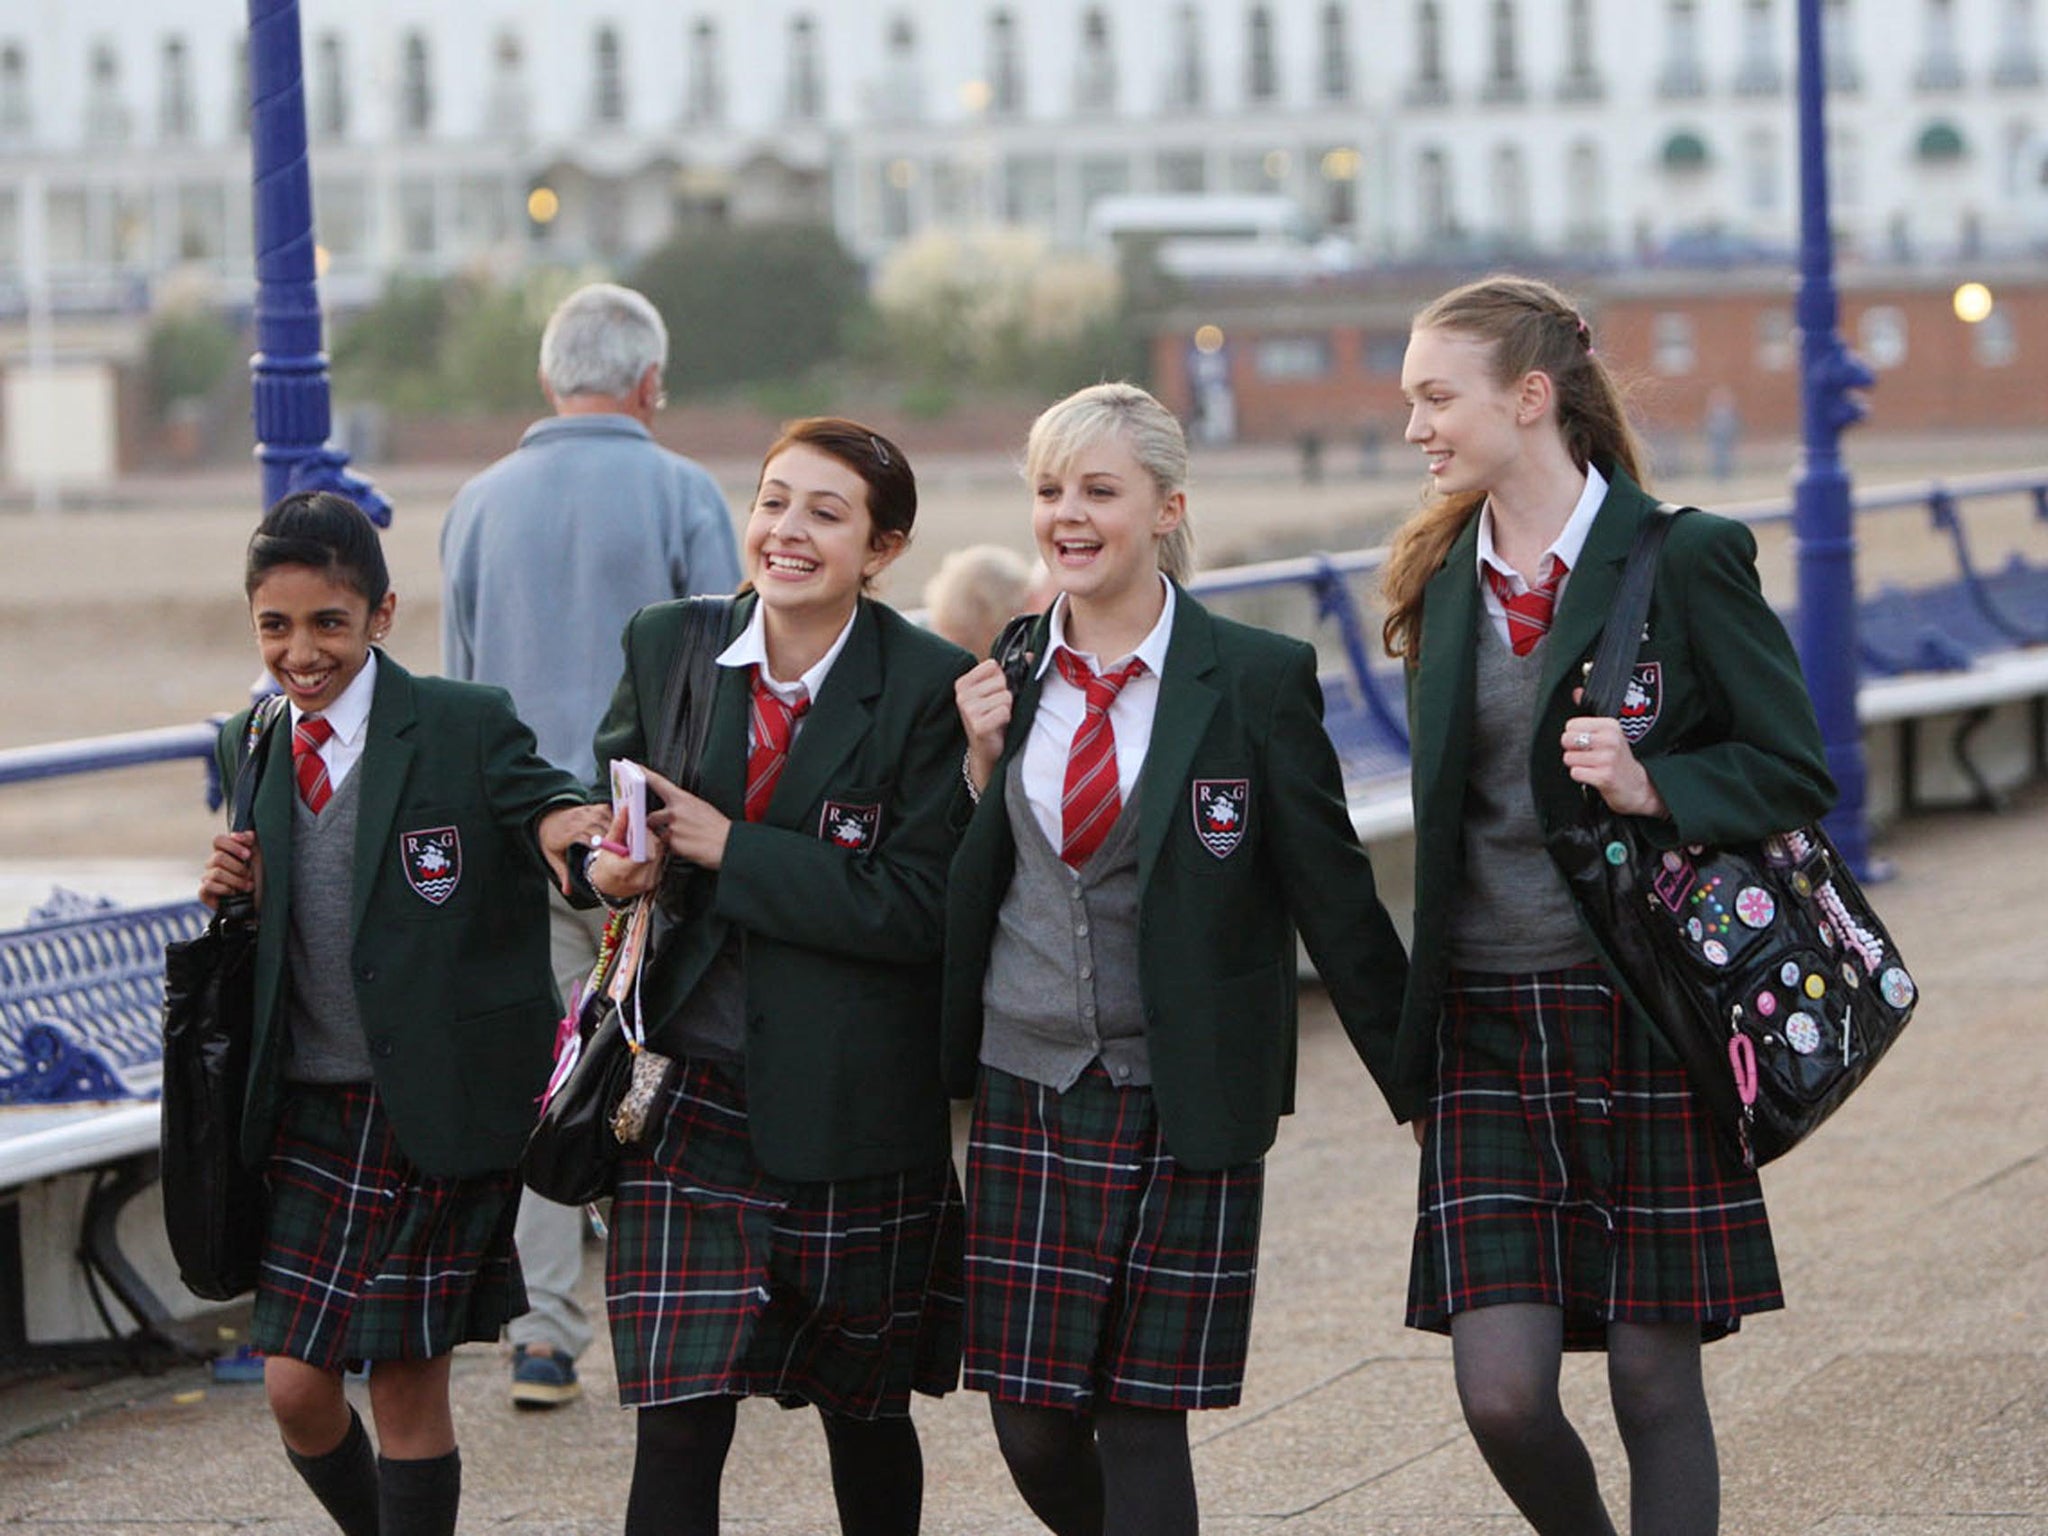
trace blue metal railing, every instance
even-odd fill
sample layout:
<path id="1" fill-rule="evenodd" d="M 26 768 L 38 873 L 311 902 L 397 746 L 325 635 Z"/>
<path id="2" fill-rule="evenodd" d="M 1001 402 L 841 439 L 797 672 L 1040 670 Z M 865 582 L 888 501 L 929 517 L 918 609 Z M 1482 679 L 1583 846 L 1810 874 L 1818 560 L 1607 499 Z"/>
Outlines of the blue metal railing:
<path id="1" fill-rule="evenodd" d="M 200 759 L 205 766 L 205 791 L 208 808 L 217 808 L 222 801 L 215 750 L 220 728 L 218 721 L 153 729 L 0 750 L 0 785 L 183 759 Z"/>

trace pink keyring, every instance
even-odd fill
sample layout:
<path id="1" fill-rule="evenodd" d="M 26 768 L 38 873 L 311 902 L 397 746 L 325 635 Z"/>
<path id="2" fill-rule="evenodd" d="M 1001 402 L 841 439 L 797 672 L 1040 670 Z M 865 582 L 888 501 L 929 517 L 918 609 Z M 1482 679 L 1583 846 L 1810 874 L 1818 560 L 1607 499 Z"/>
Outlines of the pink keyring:
<path id="1" fill-rule="evenodd" d="M 1739 1099 L 1744 1106 L 1753 1105 L 1757 1097 L 1758 1077 L 1753 1042 L 1745 1035 L 1737 1034 L 1731 1037 L 1729 1044 L 1729 1057 Z"/>

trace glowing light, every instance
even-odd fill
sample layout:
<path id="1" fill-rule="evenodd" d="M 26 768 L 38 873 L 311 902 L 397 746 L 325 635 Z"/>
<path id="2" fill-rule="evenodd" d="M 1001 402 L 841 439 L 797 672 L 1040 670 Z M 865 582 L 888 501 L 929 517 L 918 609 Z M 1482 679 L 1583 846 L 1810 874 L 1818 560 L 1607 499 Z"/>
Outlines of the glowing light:
<path id="1" fill-rule="evenodd" d="M 964 82 L 959 89 L 959 99 L 963 108 L 970 114 L 980 114 L 986 110 L 992 98 L 992 90 L 987 81 L 977 79 Z"/>
<path id="2" fill-rule="evenodd" d="M 332 258 L 331 253 L 328 248 L 323 245 L 316 244 L 314 250 L 315 277 L 325 277 L 330 269 Z"/>
<path id="3" fill-rule="evenodd" d="M 1328 150 L 1323 156 L 1320 163 L 1321 176 L 1330 181 L 1350 181 L 1357 177 L 1362 161 L 1361 155 L 1356 149 L 1345 147 Z"/>
<path id="4" fill-rule="evenodd" d="M 560 199 L 553 189 L 541 185 L 530 192 L 526 205 L 529 218 L 536 224 L 547 225 L 557 217 L 560 211 Z"/>
<path id="5" fill-rule="evenodd" d="M 1952 297 L 1953 311 L 1960 320 L 1973 325 L 1985 320 L 1992 313 L 1995 303 L 1993 295 L 1987 286 L 1978 282 L 1967 282 L 1957 287 Z"/>
<path id="6" fill-rule="evenodd" d="M 1206 354 L 1214 354 L 1222 349 L 1225 339 L 1222 329 L 1215 324 L 1202 324 L 1194 333 L 1194 342 L 1197 349 Z"/>
<path id="7" fill-rule="evenodd" d="M 1283 181 L 1288 174 L 1291 162 L 1288 152 L 1281 150 L 1271 150 L 1263 158 L 1263 170 L 1267 178 L 1274 181 Z"/>
<path id="8" fill-rule="evenodd" d="M 890 185 L 897 190 L 907 190 L 912 186 L 916 178 L 916 165 L 908 158 L 899 158 L 891 161 L 887 167 L 887 178 Z"/>

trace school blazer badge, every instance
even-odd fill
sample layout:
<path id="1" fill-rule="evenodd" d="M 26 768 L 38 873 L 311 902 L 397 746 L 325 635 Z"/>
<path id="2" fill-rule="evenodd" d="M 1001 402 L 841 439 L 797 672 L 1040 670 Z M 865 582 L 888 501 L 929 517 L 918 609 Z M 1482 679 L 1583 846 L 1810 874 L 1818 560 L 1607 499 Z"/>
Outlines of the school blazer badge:
<path id="1" fill-rule="evenodd" d="M 1194 780 L 1192 790 L 1195 831 L 1202 846 L 1219 859 L 1226 858 L 1240 846 L 1244 836 L 1249 802 L 1248 779 L 1218 780 Z"/>
<path id="2" fill-rule="evenodd" d="M 421 897 L 435 907 L 444 904 L 459 886 L 462 869 L 461 845 L 458 828 L 450 826 L 403 832 L 400 838 L 401 860 L 408 884 Z"/>

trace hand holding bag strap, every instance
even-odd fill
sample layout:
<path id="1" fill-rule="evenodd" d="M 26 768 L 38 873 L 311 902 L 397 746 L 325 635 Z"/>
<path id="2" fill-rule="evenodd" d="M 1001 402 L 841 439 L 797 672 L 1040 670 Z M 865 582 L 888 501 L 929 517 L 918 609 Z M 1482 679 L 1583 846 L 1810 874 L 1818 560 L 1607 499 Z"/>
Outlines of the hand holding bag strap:
<path id="1" fill-rule="evenodd" d="M 230 795 L 230 829 L 238 833 L 249 830 L 253 814 L 253 801 L 261 776 L 264 751 L 277 722 L 288 715 L 287 699 L 281 693 L 268 695 L 254 706 L 239 748 Z M 254 899 L 247 895 L 229 895 L 220 901 L 217 911 L 220 918 L 246 918 L 254 913 Z"/>
<path id="2" fill-rule="evenodd" d="M 1649 608 L 1661 548 L 1676 517 L 1692 509 L 1661 502 L 1640 527 L 1585 681 L 1581 706 L 1585 714 L 1617 718 L 1633 670 Z"/>

